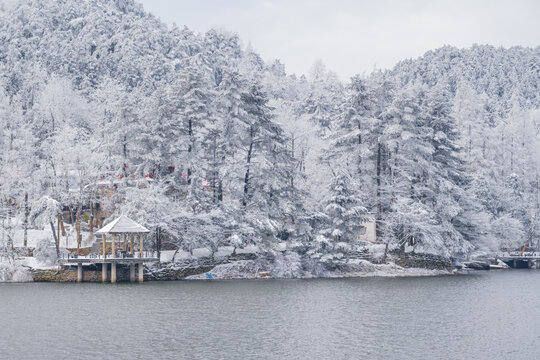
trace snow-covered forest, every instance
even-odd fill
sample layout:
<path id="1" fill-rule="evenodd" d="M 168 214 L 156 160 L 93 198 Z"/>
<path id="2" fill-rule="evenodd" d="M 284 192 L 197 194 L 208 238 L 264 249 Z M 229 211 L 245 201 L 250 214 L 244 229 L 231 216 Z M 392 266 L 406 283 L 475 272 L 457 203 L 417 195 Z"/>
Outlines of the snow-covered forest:
<path id="1" fill-rule="evenodd" d="M 202 35 L 184 27 L 168 27 L 132 0 L 26 0 L 0 4 L 0 209 L 2 250 L 23 242 L 14 235 L 32 228 L 45 228 L 53 241 L 59 212 L 70 213 L 72 228 L 89 232 L 116 215 L 124 214 L 163 234 L 158 241 L 182 249 L 258 246 L 261 251 L 270 251 L 279 243 L 286 243 L 289 250 L 314 259 L 341 257 L 366 245 L 359 239 L 367 213 L 376 215 L 378 241 L 390 249 L 458 258 L 476 251 L 512 250 L 524 245 L 535 246 L 540 236 L 540 48 L 497 48 L 483 44 L 467 49 L 445 47 L 429 52 L 417 59 L 402 61 L 392 69 L 361 75 L 342 81 L 319 61 L 314 64 L 308 77 L 289 74 L 280 60 L 265 61 L 235 34 L 211 29 Z"/>

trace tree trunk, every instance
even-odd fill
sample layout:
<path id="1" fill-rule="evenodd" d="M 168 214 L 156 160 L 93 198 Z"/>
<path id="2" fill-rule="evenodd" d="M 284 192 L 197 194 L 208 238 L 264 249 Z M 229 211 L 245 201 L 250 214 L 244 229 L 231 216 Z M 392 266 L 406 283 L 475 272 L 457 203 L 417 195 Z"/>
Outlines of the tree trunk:
<path id="1" fill-rule="evenodd" d="M 81 204 L 79 201 L 77 208 L 76 219 L 76 223 L 75 225 L 76 229 L 77 249 L 77 255 L 80 255 L 81 236 L 80 225 L 81 212 L 82 208 Z"/>
<path id="2" fill-rule="evenodd" d="M 175 263 L 175 258 L 180 249 L 179 246 L 174 253 L 172 258 L 171 263 L 175 264 L 173 263 Z"/>
<path id="3" fill-rule="evenodd" d="M 127 137 L 128 136 L 124 135 L 123 140 L 123 161 L 124 159 L 123 167 L 123 171 L 122 173 L 124 178 L 127 184 Z"/>
<path id="4" fill-rule="evenodd" d="M 501 168 L 502 174 L 501 174 L 504 178 L 505 173 L 504 169 L 505 161 L 504 140 L 504 130 L 502 130 L 501 135 L 501 143 L 500 147 L 501 151 Z"/>
<path id="5" fill-rule="evenodd" d="M 381 233 L 380 225 L 380 221 L 382 217 L 382 212 L 381 189 L 381 160 L 382 145 L 378 142 L 377 148 L 376 181 L 377 186 L 376 195 L 377 199 L 376 204 L 377 204 L 376 225 L 376 229 L 377 235 Z"/>
<path id="6" fill-rule="evenodd" d="M 68 247 L 68 239 L 66 235 L 67 235 L 65 229 L 62 215 L 59 215 L 59 216 L 61 231 L 62 237 L 63 235 L 66 239 L 66 250 Z"/>
<path id="7" fill-rule="evenodd" d="M 221 203 L 223 200 L 223 193 L 222 182 L 223 181 L 219 180 L 218 191 L 218 199 Z"/>
<path id="8" fill-rule="evenodd" d="M 250 141 L 249 148 L 248 150 L 246 164 L 247 162 L 247 167 L 244 180 L 244 190 L 243 192 L 244 194 L 242 203 L 244 207 L 247 205 L 247 198 L 249 186 L 249 182 L 250 166 L 253 148 L 253 127 L 251 127 L 250 130 Z"/>
<path id="9" fill-rule="evenodd" d="M 70 214 L 71 225 L 73 226 L 75 223 L 74 215 L 73 214 L 73 210 L 71 206 L 72 205 L 68 205 L 69 214 Z"/>
<path id="10" fill-rule="evenodd" d="M 50 225 L 54 240 L 55 240 L 55 242 L 57 257 L 59 258 L 60 256 L 59 241 L 57 237 L 54 225 L 52 221 L 50 221 Z"/>
<path id="11" fill-rule="evenodd" d="M 389 204 L 393 204 L 395 200 L 395 191 L 396 193 L 395 186 L 396 188 L 395 184 L 396 180 L 395 181 L 396 176 L 397 162 L 397 158 L 399 147 L 400 146 L 396 145 L 394 156 L 393 166 L 391 170 L 392 188 L 391 203 Z"/>
<path id="12" fill-rule="evenodd" d="M 385 249 L 383 258 L 383 262 L 386 263 L 387 261 L 387 256 L 389 244 L 388 240 L 385 245 Z"/>
<path id="13" fill-rule="evenodd" d="M 190 163 L 192 159 L 191 160 L 192 144 L 193 141 L 192 137 L 193 133 L 192 128 L 192 121 L 190 118 L 188 121 L 188 134 L 189 138 L 188 153 L 188 160 L 189 166 L 187 170 L 187 183 L 191 185 L 191 165 Z"/>
<path id="14" fill-rule="evenodd" d="M 160 227 L 158 226 L 156 229 L 156 250 L 158 259 L 160 259 L 161 249 L 162 232 Z"/>
<path id="15" fill-rule="evenodd" d="M 61 214 L 58 214 L 57 219 L 57 236 L 58 240 L 57 240 L 60 247 L 61 238 L 60 234 L 60 230 Z M 67 248 L 67 243 L 66 245 L 66 250 Z"/>
<path id="16" fill-rule="evenodd" d="M 94 205 L 92 201 L 90 203 L 90 208 L 89 227 L 89 232 L 90 230 L 89 239 L 88 237 L 89 242 L 92 242 L 94 234 Z"/>
<path id="17" fill-rule="evenodd" d="M 214 135 L 213 148 L 213 164 L 212 185 L 212 194 L 213 202 L 216 203 L 217 201 L 217 193 L 216 189 L 217 185 L 217 170 L 216 151 L 217 145 L 216 141 L 216 137 Z"/>
<path id="18" fill-rule="evenodd" d="M 514 169 L 513 170 L 514 162 L 514 152 L 513 150 L 514 146 L 514 142 L 513 135 L 511 136 L 510 153 L 510 172 L 513 173 Z"/>
<path id="19" fill-rule="evenodd" d="M 12 209 L 12 203 L 9 199 L 7 203 L 8 207 L 7 219 L 8 223 L 8 228 L 11 229 L 11 225 Z M 13 249 L 14 251 L 14 244 L 11 235 L 9 235 L 8 238 L 8 245 L 12 251 Z"/>
<path id="20" fill-rule="evenodd" d="M 25 200 L 25 208 L 24 217 L 25 215 L 24 222 L 24 248 L 27 248 L 28 230 L 28 222 L 29 212 L 28 197 L 28 193 L 25 193 L 24 202 Z"/>

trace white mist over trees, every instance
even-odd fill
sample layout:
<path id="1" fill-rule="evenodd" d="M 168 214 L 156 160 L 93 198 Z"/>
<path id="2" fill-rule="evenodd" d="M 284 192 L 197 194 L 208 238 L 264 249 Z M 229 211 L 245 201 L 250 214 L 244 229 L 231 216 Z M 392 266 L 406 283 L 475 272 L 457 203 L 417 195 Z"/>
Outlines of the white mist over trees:
<path id="1" fill-rule="evenodd" d="M 123 213 L 165 233 L 166 241 L 188 251 L 204 246 L 214 252 L 223 244 L 238 247 L 255 244 L 268 251 L 278 242 L 318 259 L 324 253 L 355 251 L 361 244 L 358 239 L 366 212 L 376 214 L 379 240 L 395 250 L 463 257 L 475 249 L 492 251 L 515 248 L 540 237 L 539 169 L 540 95 L 540 49 L 477 46 L 464 50 L 448 47 L 428 52 L 420 59 L 403 61 L 392 70 L 354 77 L 342 84 L 322 63 L 316 63 L 309 77 L 288 75 L 280 61 L 265 62 L 252 49 L 243 49 L 237 35 L 213 30 L 198 35 L 186 28 L 168 28 L 132 0 L 65 1 L 25 0 L 0 12 L 0 195 L 2 203 L 3 239 L 9 235 L 8 219 L 24 219 L 26 203 L 32 204 L 32 218 L 41 219 L 37 225 L 55 227 L 53 208 L 68 208 L 77 226 L 96 227 L 93 209 L 98 206 L 111 216 Z M 98 182 L 116 189 L 110 197 L 101 195 Z"/>

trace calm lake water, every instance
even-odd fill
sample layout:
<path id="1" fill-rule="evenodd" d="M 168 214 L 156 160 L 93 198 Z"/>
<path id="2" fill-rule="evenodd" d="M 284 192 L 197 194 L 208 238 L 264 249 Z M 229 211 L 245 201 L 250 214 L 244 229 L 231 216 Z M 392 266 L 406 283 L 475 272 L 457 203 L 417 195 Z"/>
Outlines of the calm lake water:
<path id="1" fill-rule="evenodd" d="M 178 282 L 150 282 L 143 284 L 56 284 L 50 283 L 0 284 L 0 359 L 301 359 L 465 359 L 539 358 L 540 354 L 540 271 L 530 270 L 482 272 L 474 275 L 414 278 L 374 278 L 350 279 Z"/>

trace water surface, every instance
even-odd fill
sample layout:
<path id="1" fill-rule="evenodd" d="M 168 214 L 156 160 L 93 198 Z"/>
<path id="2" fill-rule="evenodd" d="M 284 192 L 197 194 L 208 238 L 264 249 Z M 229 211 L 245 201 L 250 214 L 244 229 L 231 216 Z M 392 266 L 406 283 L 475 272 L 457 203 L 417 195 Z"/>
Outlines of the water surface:
<path id="1" fill-rule="evenodd" d="M 463 359 L 539 358 L 540 351 L 540 271 L 530 270 L 480 272 L 475 275 L 410 278 L 377 278 L 301 280 L 148 282 L 143 284 L 68 284 L 52 283 L 0 284 L 0 359 L 9 359 L 306 359 Z"/>

